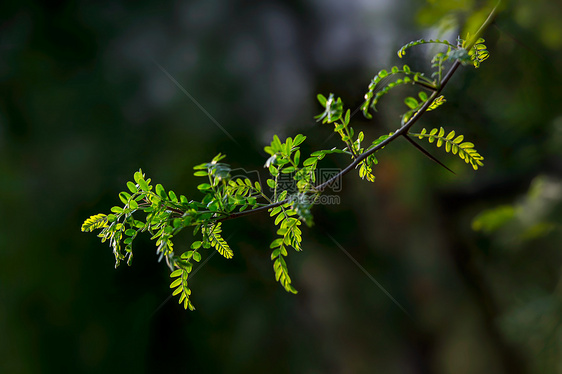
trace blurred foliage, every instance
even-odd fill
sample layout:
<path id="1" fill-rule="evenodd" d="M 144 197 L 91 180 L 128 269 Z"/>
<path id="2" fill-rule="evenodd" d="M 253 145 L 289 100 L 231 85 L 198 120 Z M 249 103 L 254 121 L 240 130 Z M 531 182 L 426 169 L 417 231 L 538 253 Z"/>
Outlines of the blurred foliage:
<path id="1" fill-rule="evenodd" d="M 506 232 L 497 234 L 507 238 L 522 242 L 546 236 L 553 230 L 561 228 L 558 223 L 562 199 L 562 182 L 543 176 L 538 176 L 532 182 L 529 190 L 522 201 L 512 205 L 502 205 L 482 212 L 474 218 L 472 225 L 473 229 L 479 231 L 481 230 L 489 234 L 501 230 Z M 503 244 L 512 247 L 517 243 L 513 242 Z"/>
<path id="2" fill-rule="evenodd" d="M 394 51 L 413 37 L 435 38 L 436 29 L 426 30 L 447 12 L 419 18 L 438 2 L 236 2 L 216 1 L 162 3 L 84 2 L 3 2 L 1 8 L 0 69 L 0 357 L 3 370 L 10 373 L 127 371 L 260 372 L 509 373 L 528 372 L 557 373 L 560 369 L 560 241 L 560 217 L 558 188 L 561 178 L 562 132 L 559 88 L 562 84 L 560 2 L 511 0 L 485 36 L 491 56 L 477 71 L 467 69 L 455 76 L 446 90 L 447 102 L 420 124 L 420 129 L 437 123 L 457 128 L 477 145 L 487 164 L 475 175 L 459 157 L 445 159 L 458 176 L 450 175 L 407 145 L 381 151 L 374 184 L 346 177 L 339 205 L 314 206 L 315 227 L 302 230 L 308 241 L 296 260 L 288 264 L 299 295 L 288 295 L 270 277 L 271 259 L 263 245 L 274 233 L 267 216 L 235 220 L 222 233 L 241 253 L 230 262 L 214 255 L 191 282 L 201 290 L 197 313 L 187 313 L 168 300 L 168 273 L 156 264 L 153 244 L 138 238 L 135 267 L 113 270 L 111 250 L 77 230 L 91 211 L 109 211 L 119 190 L 138 167 L 177 192 L 190 191 L 197 183 L 191 168 L 222 150 L 236 167 L 262 171 L 263 147 L 275 132 L 285 137 L 302 131 L 311 143 L 307 150 L 325 148 L 326 133 L 314 125 L 315 92 L 339 92 L 344 102 L 359 108 L 367 81 L 380 67 L 395 63 Z M 514 206 L 515 216 L 492 233 L 474 232 L 470 224 L 481 212 L 500 206 Z M 373 116 L 374 122 L 359 126 L 369 139 L 396 129 L 403 100 Z M 410 320 L 324 233 L 329 233 L 414 317 Z M 239 144 L 234 143 L 155 63 L 164 68 Z M 468 17 L 488 3 L 449 2 Z M 531 182 L 541 175 L 543 185 L 536 199 L 527 194 Z M 406 55 L 408 66 L 421 64 L 421 51 Z M 543 222 L 553 226 L 520 237 L 525 230 Z M 463 32 L 452 27 L 453 38 Z"/>

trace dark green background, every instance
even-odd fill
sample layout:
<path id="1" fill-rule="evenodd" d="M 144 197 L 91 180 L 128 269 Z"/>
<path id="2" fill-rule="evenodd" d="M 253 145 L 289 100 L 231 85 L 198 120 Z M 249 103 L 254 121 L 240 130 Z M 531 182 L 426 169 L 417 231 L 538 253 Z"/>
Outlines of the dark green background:
<path id="1" fill-rule="evenodd" d="M 154 245 L 146 238 L 136 241 L 134 266 L 115 269 L 111 248 L 79 229 L 84 219 L 119 203 L 117 195 L 140 167 L 157 183 L 191 198 L 200 198 L 191 168 L 222 152 L 233 167 L 263 172 L 264 148 L 276 133 L 283 139 L 301 132 L 308 137 L 303 153 L 339 145 L 329 126 L 315 123 L 312 117 L 320 111 L 314 95 L 334 93 L 353 109 L 359 106 L 369 81 L 378 70 L 400 63 L 394 51 L 410 40 L 437 35 L 428 28 L 444 14 L 459 16 L 461 21 L 479 6 L 471 1 L 450 2 L 382 1 L 255 1 L 114 2 L 5 2 L 0 8 L 0 366 L 5 373 L 118 372 L 468 373 L 559 372 L 562 364 L 561 204 L 562 95 L 562 7 L 549 1 L 510 2 L 485 35 L 491 56 L 478 70 L 463 67 L 446 89 L 447 104 L 424 117 L 417 129 L 443 126 L 465 135 L 485 157 L 485 167 L 476 172 L 455 156 L 433 151 L 458 174 L 452 176 L 404 142 L 396 142 L 381 151 L 374 184 L 346 175 L 340 204 L 314 207 L 316 226 L 304 229 L 304 252 L 289 254 L 289 268 L 299 295 L 288 294 L 275 282 L 268 247 L 276 232 L 266 214 L 224 223 L 224 234 L 236 254 L 231 261 L 214 255 L 191 281 L 196 312 L 185 312 L 170 296 L 168 269 L 157 261 Z M 370 123 L 357 114 L 352 125 L 372 139 L 399 126 L 397 116 L 405 107 L 399 94 L 381 100 L 380 111 Z M 470 222 L 483 210 L 506 204 L 515 207 L 516 216 L 492 233 L 473 232 Z M 426 67 L 427 48 L 419 47 L 406 55 L 409 66 Z M 407 310 L 409 317 L 339 248 L 339 244 Z M 158 66 L 162 66 L 237 142 L 233 142 Z M 324 166 L 345 167 L 347 159 L 333 157 Z M 189 247 L 190 235 L 176 240 L 177 251 Z"/>

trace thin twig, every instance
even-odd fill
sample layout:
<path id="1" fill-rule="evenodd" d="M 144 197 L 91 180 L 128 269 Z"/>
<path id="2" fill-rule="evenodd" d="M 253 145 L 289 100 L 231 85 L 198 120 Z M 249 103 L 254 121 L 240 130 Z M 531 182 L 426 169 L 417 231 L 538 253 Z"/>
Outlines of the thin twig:
<path id="1" fill-rule="evenodd" d="M 432 91 L 436 91 L 437 89 L 438 88 L 428 83 L 421 81 L 417 80 L 419 81 L 415 81 L 414 83 L 428 89 Z"/>

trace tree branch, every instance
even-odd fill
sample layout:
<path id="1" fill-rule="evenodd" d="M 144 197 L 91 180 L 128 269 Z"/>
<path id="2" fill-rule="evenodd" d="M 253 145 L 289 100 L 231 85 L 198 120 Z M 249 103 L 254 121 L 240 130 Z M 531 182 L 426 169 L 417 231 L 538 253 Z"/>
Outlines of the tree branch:
<path id="1" fill-rule="evenodd" d="M 335 181 L 355 168 L 366 158 L 399 137 L 406 134 L 407 132 L 427 110 L 435 98 L 437 97 L 449 80 L 459 66 L 461 62 L 455 61 L 444 78 L 440 87 L 436 89 L 416 114 L 411 119 L 388 138 L 371 149 L 359 155 L 344 169 L 327 181 L 313 188 L 312 190 L 318 192 L 322 192 Z M 288 199 L 274 203 L 251 210 L 234 213 L 228 216 L 218 219 L 217 222 L 220 222 L 241 217 L 271 209 L 289 202 L 289 200 Z"/>
<path id="2" fill-rule="evenodd" d="M 438 97 L 438 96 L 460 65 L 461 64 L 457 59 L 453 64 L 443 79 L 441 85 L 431 95 L 418 112 L 416 112 L 412 118 L 389 137 L 371 149 L 358 156 L 355 160 L 339 173 L 327 181 L 314 188 L 315 191 L 321 192 L 323 191 L 334 182 L 358 166 L 360 162 L 401 136 L 406 134 L 409 129 L 416 123 L 427 110 L 432 103 L 434 99 Z"/>
<path id="3" fill-rule="evenodd" d="M 436 87 L 425 82 L 421 81 L 417 80 L 419 81 L 415 81 L 414 83 L 430 90 L 433 91 L 437 90 L 437 87 Z"/>
<path id="4" fill-rule="evenodd" d="M 232 219 L 238 218 L 256 213 L 262 212 L 282 205 L 291 201 L 289 199 L 285 199 L 285 200 L 274 203 L 269 204 L 255 209 L 238 212 L 228 215 L 228 216 L 217 219 L 216 222 L 220 222 Z"/>
<path id="5" fill-rule="evenodd" d="M 401 136 L 407 136 L 408 131 L 422 116 L 442 91 L 461 64 L 457 59 L 451 66 L 438 87 L 432 89 L 432 94 L 417 112 L 402 126 L 386 139 L 372 148 L 357 156 L 349 165 L 327 181 L 311 189 L 314 192 L 322 192 L 333 183 L 354 169 L 364 160 L 368 157 L 381 149 Z M 217 222 L 233 219 L 268 210 L 289 202 L 289 198 L 285 200 L 257 208 L 252 210 L 234 213 L 228 216 L 218 219 Z M 476 33 L 469 42 L 466 48 L 468 51 L 472 48 L 480 36 L 494 20 L 497 14 L 497 10 L 502 0 L 500 0 L 492 10 L 487 18 Z"/>

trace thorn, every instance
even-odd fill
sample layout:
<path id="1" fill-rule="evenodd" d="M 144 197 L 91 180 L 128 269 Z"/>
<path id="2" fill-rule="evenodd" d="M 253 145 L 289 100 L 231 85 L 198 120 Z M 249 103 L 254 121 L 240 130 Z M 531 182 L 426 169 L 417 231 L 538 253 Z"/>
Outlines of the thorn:
<path id="1" fill-rule="evenodd" d="M 427 157 L 441 166 L 450 172 L 456 175 L 456 173 L 449 168 L 444 164 L 432 155 L 420 145 L 413 140 L 405 134 L 403 135 L 406 139 L 406 140 L 421 152 Z"/>

